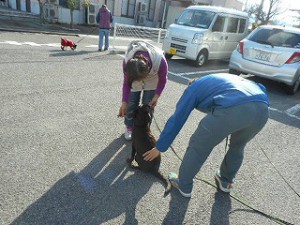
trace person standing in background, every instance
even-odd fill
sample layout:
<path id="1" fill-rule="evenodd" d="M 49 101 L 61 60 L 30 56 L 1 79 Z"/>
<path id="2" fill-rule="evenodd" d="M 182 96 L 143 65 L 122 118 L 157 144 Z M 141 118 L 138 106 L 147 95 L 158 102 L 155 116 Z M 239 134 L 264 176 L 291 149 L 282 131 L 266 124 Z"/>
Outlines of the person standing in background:
<path id="1" fill-rule="evenodd" d="M 111 26 L 112 21 L 113 23 L 113 18 L 111 12 L 104 3 L 101 8 L 100 8 L 96 18 L 97 18 L 97 23 L 99 23 L 99 29 L 100 27 L 99 34 L 99 40 L 98 51 L 102 51 L 103 41 L 104 36 L 105 38 L 105 42 L 104 51 L 108 50 L 109 46 L 109 37 Z"/>

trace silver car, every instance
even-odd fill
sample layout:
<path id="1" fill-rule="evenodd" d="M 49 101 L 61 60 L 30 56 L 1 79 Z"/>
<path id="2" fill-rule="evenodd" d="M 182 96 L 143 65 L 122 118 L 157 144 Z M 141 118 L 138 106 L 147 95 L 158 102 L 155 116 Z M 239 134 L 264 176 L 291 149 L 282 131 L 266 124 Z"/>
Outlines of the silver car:
<path id="1" fill-rule="evenodd" d="M 243 74 L 250 74 L 264 78 L 280 82 L 284 84 L 285 89 L 288 94 L 295 94 L 299 88 L 300 82 L 300 29 L 269 25 L 265 25 L 257 28 L 241 41 L 231 55 L 229 66 L 229 73 L 238 75 Z"/>

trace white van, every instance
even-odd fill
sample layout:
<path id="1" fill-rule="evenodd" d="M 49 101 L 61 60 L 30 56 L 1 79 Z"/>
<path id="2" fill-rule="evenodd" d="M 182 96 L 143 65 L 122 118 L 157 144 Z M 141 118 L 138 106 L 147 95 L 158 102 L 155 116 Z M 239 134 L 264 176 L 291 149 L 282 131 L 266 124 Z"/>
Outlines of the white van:
<path id="1" fill-rule="evenodd" d="M 248 28 L 249 18 L 247 13 L 232 9 L 210 6 L 190 6 L 184 10 L 175 23 L 170 25 L 167 30 L 166 36 L 163 43 L 163 48 L 166 58 L 170 58 L 174 55 L 176 55 L 187 59 L 194 60 L 196 66 L 201 66 L 205 64 L 208 59 L 229 59 L 232 52 L 236 47 L 239 41 L 243 39 L 248 33 Z"/>

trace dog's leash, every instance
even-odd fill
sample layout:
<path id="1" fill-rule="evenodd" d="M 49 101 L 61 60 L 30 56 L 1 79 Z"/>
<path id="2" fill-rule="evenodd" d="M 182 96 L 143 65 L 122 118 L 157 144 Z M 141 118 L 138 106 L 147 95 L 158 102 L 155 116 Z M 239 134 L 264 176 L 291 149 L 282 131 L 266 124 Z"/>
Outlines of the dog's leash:
<path id="1" fill-rule="evenodd" d="M 234 195 L 230 193 L 228 193 L 230 197 L 237 201 L 243 205 L 249 208 L 255 212 L 266 217 L 267 218 L 277 223 L 277 224 L 286 225 L 295 225 L 291 223 L 279 218 L 266 213 L 252 206 L 248 203 L 245 201 L 240 198 L 242 197 L 237 197 Z M 202 178 L 196 176 L 195 179 L 203 182 L 217 189 L 218 189 L 218 187 L 206 179 Z M 177 153 L 171 144 L 170 147 L 172 151 L 181 162 L 182 160 L 182 159 Z M 155 116 L 153 116 L 155 124 L 160 133 L 162 132 L 156 120 Z M 226 150 L 228 142 L 228 137 L 226 139 L 225 152 L 226 154 Z"/>
<path id="2" fill-rule="evenodd" d="M 90 32 L 85 36 L 78 41 L 77 40 L 77 44 L 83 40 L 88 36 L 93 33 L 96 29 L 97 28 L 99 27 L 95 26 L 92 30 L 91 28 L 91 32 Z"/>

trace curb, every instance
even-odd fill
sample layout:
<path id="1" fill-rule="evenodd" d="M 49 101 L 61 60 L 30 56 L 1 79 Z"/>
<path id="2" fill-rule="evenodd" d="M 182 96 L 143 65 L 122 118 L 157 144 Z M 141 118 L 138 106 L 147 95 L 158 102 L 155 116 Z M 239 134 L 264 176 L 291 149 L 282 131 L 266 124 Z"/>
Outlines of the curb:
<path id="1" fill-rule="evenodd" d="M 71 36 L 75 36 L 79 37 L 79 34 L 70 33 L 57 31 L 53 31 L 39 30 L 24 29 L 20 28 L 12 28 L 14 29 L 10 28 L 0 27 L 0 31 L 18 32 L 37 33 L 49 34 L 66 35 Z"/>

